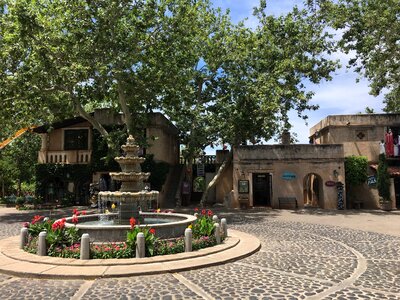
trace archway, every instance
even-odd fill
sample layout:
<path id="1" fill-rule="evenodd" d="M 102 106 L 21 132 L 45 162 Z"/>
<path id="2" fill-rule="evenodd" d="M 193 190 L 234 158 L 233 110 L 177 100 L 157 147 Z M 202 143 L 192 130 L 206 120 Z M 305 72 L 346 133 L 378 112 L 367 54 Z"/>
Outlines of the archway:
<path id="1" fill-rule="evenodd" d="M 307 207 L 318 207 L 323 208 L 323 203 L 322 199 L 323 195 L 322 184 L 322 178 L 317 174 L 313 173 L 309 173 L 304 177 L 303 186 L 304 206 Z"/>

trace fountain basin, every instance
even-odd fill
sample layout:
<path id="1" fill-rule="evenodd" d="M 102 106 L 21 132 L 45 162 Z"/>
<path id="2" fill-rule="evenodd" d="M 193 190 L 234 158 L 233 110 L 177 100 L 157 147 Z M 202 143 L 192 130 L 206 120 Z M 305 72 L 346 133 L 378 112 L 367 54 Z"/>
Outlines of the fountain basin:
<path id="1" fill-rule="evenodd" d="M 131 230 L 130 225 L 116 225 L 108 223 L 103 224 L 100 222 L 94 225 L 91 222 L 97 221 L 105 216 L 112 218 L 116 217 L 117 214 L 94 214 L 92 215 L 78 216 L 78 222 L 75 226 L 72 222 L 72 217 L 66 218 L 65 226 L 68 228 L 73 227 L 77 227 L 80 236 L 81 234 L 88 233 L 92 242 L 121 242 L 126 240 L 127 231 Z M 191 215 L 172 213 L 161 213 L 143 212 L 139 214 L 146 222 L 146 218 L 157 219 L 160 223 L 150 224 L 141 224 L 140 227 L 145 227 L 154 228 L 156 237 L 164 239 L 183 236 L 185 230 L 188 226 L 196 221 L 196 217 Z M 84 223 L 90 222 L 88 225 Z"/>

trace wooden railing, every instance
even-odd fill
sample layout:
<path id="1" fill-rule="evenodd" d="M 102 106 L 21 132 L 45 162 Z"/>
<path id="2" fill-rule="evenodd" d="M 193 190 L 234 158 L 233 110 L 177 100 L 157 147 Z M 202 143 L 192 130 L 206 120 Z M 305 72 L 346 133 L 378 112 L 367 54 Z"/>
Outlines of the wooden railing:
<path id="1" fill-rule="evenodd" d="M 45 163 L 74 164 L 86 164 L 90 163 L 91 159 L 91 150 L 70 150 L 68 151 L 40 151 L 38 157 L 38 163 L 45 164 Z"/>
<path id="2" fill-rule="evenodd" d="M 198 158 L 194 158 L 192 163 L 195 164 L 201 163 L 208 164 L 215 164 L 216 162 L 216 156 L 214 155 L 206 155 Z M 180 164 L 186 164 L 187 162 L 187 160 L 182 156 L 180 156 Z"/>

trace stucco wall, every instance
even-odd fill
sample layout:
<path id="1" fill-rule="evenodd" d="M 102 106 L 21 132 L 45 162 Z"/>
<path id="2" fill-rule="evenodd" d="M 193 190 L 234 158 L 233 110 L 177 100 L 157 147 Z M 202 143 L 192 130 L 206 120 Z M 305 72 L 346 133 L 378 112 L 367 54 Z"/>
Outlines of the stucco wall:
<path id="1" fill-rule="evenodd" d="M 253 197 L 252 174 L 259 173 L 268 173 L 272 174 L 272 192 L 271 205 L 274 209 L 279 207 L 278 197 L 296 197 L 299 207 L 304 207 L 304 180 L 308 174 L 316 174 L 320 179 L 319 189 L 320 195 L 319 207 L 327 209 L 337 209 L 337 191 L 336 187 L 329 187 L 324 184 L 328 181 L 341 182 L 345 182 L 343 150 L 342 145 L 278 145 L 270 146 L 266 146 L 247 146 L 239 147 L 234 150 L 233 169 L 233 182 L 235 203 L 239 197 L 238 188 L 237 186 L 238 180 L 249 180 L 249 205 L 253 206 Z M 289 180 L 284 179 L 282 175 L 288 172 L 295 175 L 295 179 Z"/>

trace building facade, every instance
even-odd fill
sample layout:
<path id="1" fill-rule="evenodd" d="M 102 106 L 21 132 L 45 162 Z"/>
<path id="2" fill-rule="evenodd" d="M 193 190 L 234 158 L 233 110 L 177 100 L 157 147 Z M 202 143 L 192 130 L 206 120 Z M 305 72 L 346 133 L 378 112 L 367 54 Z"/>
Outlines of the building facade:
<path id="1" fill-rule="evenodd" d="M 90 183 L 98 183 L 101 189 L 112 190 L 116 188 L 110 181 L 109 170 L 93 167 L 94 163 L 100 160 L 96 145 L 100 137 L 95 132 L 91 124 L 80 116 L 52 124 L 48 126 L 35 127 L 34 132 L 40 134 L 42 139 L 41 148 L 38 155 L 39 170 L 53 172 L 54 176 L 49 176 L 50 180 L 44 180 L 38 184 L 45 201 L 60 201 L 68 195 L 76 199 L 81 204 L 88 204 L 89 189 Z M 179 131 L 162 113 L 151 113 L 149 117 L 149 123 L 144 129 L 144 134 L 148 139 L 149 146 L 143 149 L 143 154 L 153 155 L 154 161 L 167 163 L 171 168 L 179 163 Z M 114 113 L 107 109 L 96 110 L 92 115 L 104 126 L 123 126 L 122 115 Z M 160 202 L 165 200 L 166 191 L 160 191 Z M 81 174 L 80 178 L 77 174 Z"/>
<path id="2" fill-rule="evenodd" d="M 352 199 L 350 199 L 350 205 L 354 207 L 353 202 L 361 203 L 361 207 L 374 209 L 379 207 L 379 197 L 376 187 L 373 183 L 376 178 L 376 171 L 380 152 L 385 153 L 389 166 L 389 172 L 391 175 L 391 195 L 393 208 L 400 208 L 400 158 L 399 154 L 400 134 L 400 114 L 358 114 L 356 115 L 338 115 L 328 116 L 310 129 L 310 141 L 315 144 L 342 144 L 345 157 L 353 155 L 367 157 L 370 167 L 368 171 L 371 180 L 360 186 L 354 188 Z"/>
<path id="3" fill-rule="evenodd" d="M 275 208 L 296 208 L 313 207 L 327 209 L 345 208 L 345 196 L 343 192 L 344 174 L 343 145 L 301 145 L 270 145 L 240 146 L 233 149 L 233 159 L 231 171 L 227 171 L 226 175 L 217 189 L 218 199 L 229 197 L 229 205 L 233 207 L 244 207 L 265 206 Z M 231 195 L 229 195 L 229 176 L 231 179 Z"/>

